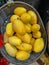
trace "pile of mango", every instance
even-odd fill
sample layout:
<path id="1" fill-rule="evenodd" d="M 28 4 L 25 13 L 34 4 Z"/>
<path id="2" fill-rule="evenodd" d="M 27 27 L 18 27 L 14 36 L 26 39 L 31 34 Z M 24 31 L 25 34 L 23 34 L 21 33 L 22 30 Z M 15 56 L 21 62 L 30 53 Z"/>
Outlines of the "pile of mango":
<path id="1" fill-rule="evenodd" d="M 30 56 L 31 52 L 33 54 L 32 52 L 38 53 L 42 51 L 44 47 L 44 41 L 42 37 L 41 38 L 42 32 L 41 34 L 40 28 L 41 26 L 37 23 L 38 19 L 36 13 L 35 12 L 31 10 L 27 10 L 26 8 L 22 7 L 17 7 L 14 9 L 14 13 L 12 16 L 11 14 L 10 21 L 11 22 L 7 23 L 6 28 L 6 30 L 4 34 L 4 37 L 5 49 L 10 56 L 13 57 L 14 57 L 18 60 L 22 61 L 27 60 Z"/>

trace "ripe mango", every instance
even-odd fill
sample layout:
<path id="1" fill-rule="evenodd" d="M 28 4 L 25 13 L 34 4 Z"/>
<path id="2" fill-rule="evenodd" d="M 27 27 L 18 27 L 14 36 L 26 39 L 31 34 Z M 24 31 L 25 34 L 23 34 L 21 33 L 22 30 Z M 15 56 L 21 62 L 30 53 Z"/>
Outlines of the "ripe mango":
<path id="1" fill-rule="evenodd" d="M 15 57 L 17 52 L 17 49 L 8 43 L 6 43 L 5 46 L 6 51 L 10 56 Z"/>
<path id="2" fill-rule="evenodd" d="M 25 43 L 20 44 L 22 45 L 18 45 L 16 46 L 19 50 L 28 51 L 32 50 L 32 45 Z"/>
<path id="3" fill-rule="evenodd" d="M 44 48 L 44 42 L 43 38 L 38 38 L 40 39 L 36 39 L 34 44 L 33 47 L 33 51 L 37 53 L 41 52 Z"/>
<path id="4" fill-rule="evenodd" d="M 38 24 L 33 24 L 31 30 L 32 28 L 32 32 L 35 32 L 40 30 L 40 25 Z"/>
<path id="5" fill-rule="evenodd" d="M 16 58 L 17 59 L 21 61 L 27 60 L 30 56 L 30 54 L 24 51 L 19 51 L 18 53 L 17 51 Z"/>
<path id="6" fill-rule="evenodd" d="M 6 26 L 6 33 L 8 36 L 12 36 L 14 32 L 12 27 L 12 23 L 8 23 Z"/>
<path id="7" fill-rule="evenodd" d="M 21 15 L 21 20 L 25 23 L 29 23 L 31 20 L 31 16 L 27 13 L 25 13 Z"/>
<path id="8" fill-rule="evenodd" d="M 41 36 L 41 32 L 39 31 L 35 32 L 33 34 L 34 39 L 35 38 L 40 38 Z"/>
<path id="9" fill-rule="evenodd" d="M 31 25 L 29 23 L 25 25 L 26 32 L 29 33 L 31 32 Z"/>
<path id="10" fill-rule="evenodd" d="M 6 33 L 5 31 L 4 36 L 4 43 L 7 43 L 9 38 Z"/>
<path id="11" fill-rule="evenodd" d="M 36 24 L 37 22 L 37 16 L 35 12 L 30 10 L 29 9 L 28 14 L 32 15 L 31 16 L 31 22 L 29 23 L 33 24 Z"/>
<path id="12" fill-rule="evenodd" d="M 19 39 L 19 38 L 15 36 L 11 36 L 10 38 L 9 36 L 9 43 L 12 45 L 17 46 L 15 45 L 20 45 L 21 43 L 21 39 Z"/>
<path id="13" fill-rule="evenodd" d="M 20 16 L 24 13 L 26 12 L 26 8 L 22 7 L 16 7 L 14 10 L 14 14 Z"/>
<path id="14" fill-rule="evenodd" d="M 30 43 L 31 39 L 31 36 L 27 33 L 22 36 L 22 41 L 26 43 Z"/>
<path id="15" fill-rule="evenodd" d="M 35 42 L 35 40 L 36 39 L 32 38 L 30 44 L 33 46 Z"/>
<path id="16" fill-rule="evenodd" d="M 15 32 L 22 35 L 25 34 L 25 27 L 22 21 L 20 20 L 15 20 L 13 23 L 13 28 Z"/>
<path id="17" fill-rule="evenodd" d="M 10 18 L 10 22 L 15 22 L 13 21 L 21 18 L 17 15 L 12 15 Z"/>

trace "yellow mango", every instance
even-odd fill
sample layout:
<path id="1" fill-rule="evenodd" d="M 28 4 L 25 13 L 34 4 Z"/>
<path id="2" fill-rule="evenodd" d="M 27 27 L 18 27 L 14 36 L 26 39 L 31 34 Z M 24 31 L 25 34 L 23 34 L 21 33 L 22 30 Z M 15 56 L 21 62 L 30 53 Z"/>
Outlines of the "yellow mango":
<path id="1" fill-rule="evenodd" d="M 32 24 L 36 24 L 37 22 L 37 16 L 35 12 L 30 10 L 29 9 L 28 14 L 32 15 L 31 16 L 31 20 L 30 23 Z"/>
<path id="2" fill-rule="evenodd" d="M 30 56 L 30 54 L 24 51 L 19 51 L 18 53 L 17 51 L 16 58 L 17 59 L 21 61 L 27 60 Z"/>
<path id="3" fill-rule="evenodd" d="M 31 39 L 31 36 L 27 33 L 22 36 L 22 41 L 26 43 L 30 43 Z"/>
<path id="4" fill-rule="evenodd" d="M 26 12 L 26 8 L 22 7 L 16 7 L 14 10 L 14 14 L 20 16 L 24 13 Z"/>
<path id="5" fill-rule="evenodd" d="M 32 50 L 32 45 L 25 43 L 20 44 L 22 45 L 18 45 L 16 46 L 19 50 L 28 51 Z"/>
<path id="6" fill-rule="evenodd" d="M 34 44 L 33 47 L 33 51 L 37 53 L 41 52 L 44 48 L 44 42 L 43 38 L 38 38 L 40 39 L 36 39 Z"/>
<path id="7" fill-rule="evenodd" d="M 20 45 L 21 43 L 21 39 L 19 39 L 19 38 L 15 36 L 11 36 L 10 38 L 9 36 L 9 43 L 12 45 L 17 46 L 15 45 Z"/>
<path id="8" fill-rule="evenodd" d="M 41 30 L 40 29 L 40 25 L 38 24 L 33 24 L 31 28 L 33 33 L 34 32 Z"/>
<path id="9" fill-rule="evenodd" d="M 30 44 L 33 46 L 35 42 L 35 40 L 36 39 L 32 38 Z"/>
<path id="10" fill-rule="evenodd" d="M 15 22 L 13 21 L 21 18 L 17 15 L 12 15 L 10 18 L 10 22 Z"/>
<path id="11" fill-rule="evenodd" d="M 8 38 L 9 38 L 6 33 L 5 31 L 4 36 L 4 43 L 7 43 L 8 42 Z"/>
<path id="12" fill-rule="evenodd" d="M 27 13 L 25 13 L 21 15 L 21 20 L 25 23 L 29 23 L 31 20 L 31 16 Z"/>
<path id="13" fill-rule="evenodd" d="M 14 32 L 12 28 L 12 23 L 8 23 L 6 26 L 6 32 L 8 36 L 12 36 Z"/>
<path id="14" fill-rule="evenodd" d="M 27 33 L 30 33 L 31 31 L 31 25 L 30 24 L 26 24 L 25 27 Z"/>
<path id="15" fill-rule="evenodd" d="M 34 39 L 35 38 L 40 38 L 41 36 L 41 32 L 39 31 L 35 32 L 33 34 Z"/>
<path id="16" fill-rule="evenodd" d="M 8 43 L 6 43 L 5 46 L 6 51 L 10 56 L 15 57 L 17 52 L 17 49 Z"/>
<path id="17" fill-rule="evenodd" d="M 20 20 L 15 20 L 13 23 L 13 28 L 16 33 L 21 34 L 25 34 L 25 27 L 22 21 Z"/>

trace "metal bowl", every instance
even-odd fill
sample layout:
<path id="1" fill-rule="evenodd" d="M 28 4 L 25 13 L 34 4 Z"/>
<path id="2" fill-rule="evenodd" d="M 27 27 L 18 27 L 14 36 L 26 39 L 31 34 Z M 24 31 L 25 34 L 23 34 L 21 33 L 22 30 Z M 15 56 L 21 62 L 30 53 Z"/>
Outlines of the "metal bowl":
<path id="1" fill-rule="evenodd" d="M 13 13 L 14 8 L 20 6 L 24 7 L 28 10 L 33 10 L 37 15 L 39 25 L 40 23 L 41 28 L 42 36 L 44 39 L 45 44 L 43 45 L 45 45 L 43 50 L 41 51 L 43 52 L 38 53 L 32 52 L 30 58 L 28 60 L 24 61 L 19 61 L 15 58 L 12 57 L 8 55 L 4 47 L 0 49 L 2 54 L 8 61 L 18 65 L 25 65 L 33 63 L 35 61 L 40 58 L 40 57 L 45 51 L 47 43 L 47 37 L 45 29 L 41 18 L 39 14 L 36 9 L 32 6 L 26 3 L 18 1 L 15 1 L 15 2 L 3 5 L 0 9 L 0 21 L 2 24 L 1 29 L 1 33 L 4 34 L 6 24 L 8 23 L 10 17 Z"/>

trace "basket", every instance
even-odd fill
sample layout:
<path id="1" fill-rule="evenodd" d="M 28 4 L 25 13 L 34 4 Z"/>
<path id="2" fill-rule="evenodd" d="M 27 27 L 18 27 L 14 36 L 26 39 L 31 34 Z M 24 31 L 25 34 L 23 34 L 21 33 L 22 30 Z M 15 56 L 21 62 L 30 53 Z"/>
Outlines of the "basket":
<path id="1" fill-rule="evenodd" d="M 15 2 L 3 5 L 4 6 L 0 7 L 0 24 L 2 24 L 1 29 L 1 33 L 4 34 L 6 24 L 10 21 L 9 20 L 10 17 L 13 13 L 13 9 L 14 11 L 15 7 L 22 6 L 26 8 L 28 10 L 33 10 L 37 15 L 39 25 L 40 23 L 41 28 L 42 36 L 44 39 L 45 45 L 43 50 L 41 51 L 43 52 L 38 53 L 32 52 L 30 58 L 28 60 L 21 62 L 23 61 L 19 61 L 12 57 L 8 55 L 4 47 L 1 49 L 0 49 L 2 54 L 9 62 L 19 65 L 27 65 L 28 63 L 28 65 L 32 63 L 38 59 L 40 58 L 40 57 L 45 51 L 47 43 L 47 37 L 45 29 L 43 23 L 39 14 L 36 9 L 32 6 L 26 3 L 19 1 L 15 1 Z"/>

